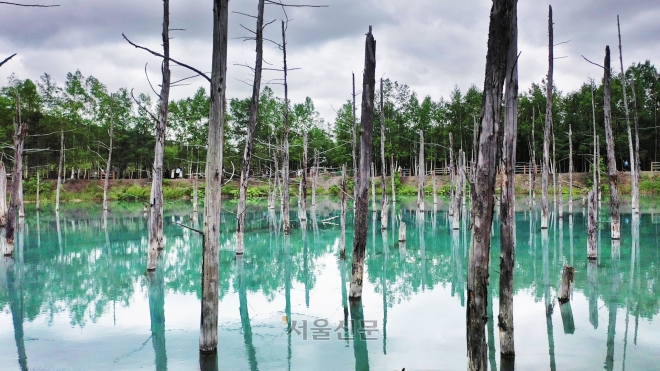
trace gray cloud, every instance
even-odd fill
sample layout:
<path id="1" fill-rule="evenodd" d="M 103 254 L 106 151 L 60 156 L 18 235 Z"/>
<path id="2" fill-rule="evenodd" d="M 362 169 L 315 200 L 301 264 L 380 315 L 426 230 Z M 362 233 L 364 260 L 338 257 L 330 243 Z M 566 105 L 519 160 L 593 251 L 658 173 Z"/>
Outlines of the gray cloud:
<path id="1" fill-rule="evenodd" d="M 465 91 L 471 84 L 482 85 L 485 60 L 490 0 L 467 1 L 431 0 L 400 1 L 394 0 L 290 0 L 291 3 L 328 4 L 329 9 L 292 8 L 287 11 L 291 20 L 288 33 L 289 65 L 303 68 L 290 74 L 290 93 L 295 102 L 311 96 L 325 120 L 334 121 L 334 110 L 350 97 L 351 72 L 355 72 L 358 86 L 361 82 L 365 33 L 372 24 L 377 44 L 377 74 L 407 84 L 421 96 L 430 95 L 436 100 L 448 95 L 455 85 Z M 43 1 L 62 4 L 60 8 L 36 9 L 2 6 L 0 16 L 0 57 L 19 52 L 19 56 L 1 68 L 0 79 L 16 71 L 19 77 L 36 79 L 46 71 L 62 83 L 67 73 L 80 69 L 84 75 L 94 75 L 114 90 L 123 86 L 150 93 L 143 70 L 147 61 L 152 82 L 160 81 L 158 59 L 131 47 L 120 38 L 123 31 L 136 43 L 158 49 L 160 44 L 162 1 L 158 0 L 60 0 Z M 659 59 L 660 7 L 657 1 L 641 0 L 628 1 L 603 0 L 596 2 L 579 1 L 558 3 L 554 5 L 555 42 L 573 39 L 570 43 L 555 47 L 555 56 L 568 56 L 555 62 L 555 78 L 558 88 L 563 91 L 575 90 L 589 75 L 599 79 L 603 72 L 581 60 L 581 54 L 596 61 L 602 61 L 605 44 L 612 48 L 613 66 L 618 70 L 617 58 L 616 15 L 621 15 L 625 63 Z M 171 0 L 171 26 L 187 30 L 173 33 L 172 53 L 174 57 L 208 71 L 210 67 L 212 3 L 207 0 Z M 533 82 L 540 82 L 547 72 L 547 1 L 520 1 L 519 6 L 519 36 L 521 89 L 525 89 Z M 254 42 L 238 39 L 249 34 L 239 26 L 254 27 L 253 19 L 232 12 L 230 16 L 230 35 L 228 96 L 246 97 L 251 88 L 239 80 L 252 80 L 248 70 L 233 64 L 254 64 Z M 281 37 L 279 21 L 284 15 L 277 6 L 267 6 L 265 19 L 278 21 L 268 27 L 265 36 L 279 42 Z M 256 14 L 256 0 L 232 0 L 230 6 L 232 11 Z M 205 80 L 197 79 L 193 84 L 174 89 L 172 97 L 176 99 L 192 94 L 199 86 L 206 86 Z M 276 67 L 281 65 L 281 53 L 274 45 L 266 45 L 265 58 Z M 174 78 L 189 76 L 187 71 L 173 66 Z M 264 81 L 282 77 L 276 72 L 267 72 Z M 272 85 L 277 94 L 282 95 L 280 86 Z"/>

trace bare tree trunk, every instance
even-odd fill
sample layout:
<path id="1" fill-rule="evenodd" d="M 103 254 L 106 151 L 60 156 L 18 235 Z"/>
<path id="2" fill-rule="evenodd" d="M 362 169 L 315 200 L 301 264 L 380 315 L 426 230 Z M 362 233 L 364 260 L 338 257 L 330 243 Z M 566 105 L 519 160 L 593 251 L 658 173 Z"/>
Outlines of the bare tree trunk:
<path id="1" fill-rule="evenodd" d="M 471 188 L 472 194 L 472 242 L 470 251 L 467 290 L 467 332 L 468 370 L 487 370 L 487 350 L 485 338 L 485 328 L 487 317 L 488 284 L 491 230 L 492 225 L 496 174 L 498 137 L 503 85 L 507 69 L 507 57 L 510 41 L 510 24 L 515 14 L 515 0 L 494 0 L 491 10 L 488 43 L 481 124 L 479 132 L 479 142 L 474 184 Z"/>
<path id="2" fill-rule="evenodd" d="M 315 154 L 314 155 L 314 172 L 312 180 L 312 206 L 316 206 L 316 192 L 318 177 L 319 162 L 318 159 L 318 150 L 314 149 Z"/>
<path id="3" fill-rule="evenodd" d="M 40 170 L 37 170 L 36 175 L 37 175 L 37 179 L 36 198 L 36 211 L 40 211 Z M 6 181 L 6 175 L 5 177 L 5 183 Z M 2 215 L 1 212 L 0 215 Z M 0 219 L 1 221 L 1 216 Z"/>
<path id="4" fill-rule="evenodd" d="M 301 186 L 300 200 L 301 210 L 302 210 L 300 218 L 301 221 L 306 221 L 307 219 L 306 213 L 307 207 L 307 175 L 308 171 L 307 164 L 308 160 L 307 156 L 308 148 L 308 134 L 307 130 L 303 130 L 303 156 Z"/>
<path id="5" fill-rule="evenodd" d="M 237 209 L 237 234 L 236 255 L 242 255 L 244 250 L 245 217 L 247 192 L 251 158 L 252 156 L 254 139 L 258 115 L 263 57 L 263 32 L 264 0 L 259 0 L 258 7 L 257 23 L 255 32 L 256 44 L 256 57 L 254 73 L 254 78 L 250 109 L 249 121 L 248 125 L 239 186 L 239 197 Z"/>
<path id="6" fill-rule="evenodd" d="M 557 170 L 556 155 L 555 157 L 556 151 L 556 144 L 554 132 L 554 127 L 552 127 L 552 145 L 553 149 L 552 158 L 552 163 L 551 167 L 553 179 L 553 191 L 554 209 L 553 209 L 556 213 L 557 209 L 557 202 L 558 204 L 557 195 Z"/>
<path id="7" fill-rule="evenodd" d="M 284 234 L 290 234 L 290 220 L 289 213 L 290 195 L 289 162 L 289 109 L 287 77 L 288 74 L 286 56 L 286 27 L 284 21 L 282 21 L 282 35 L 283 43 L 282 43 L 284 67 L 284 95 L 285 93 L 284 116 L 283 163 L 282 169 L 283 175 L 282 180 L 283 184 L 282 203 L 283 224 Z"/>
<path id="8" fill-rule="evenodd" d="M 623 93 L 623 100 L 627 131 L 630 160 L 631 191 L 632 201 L 631 199 L 633 213 L 639 213 L 639 191 L 638 178 L 636 173 L 637 169 L 635 165 L 637 162 L 635 155 L 633 143 L 633 139 L 630 122 L 630 117 L 627 96 L 627 92 L 625 71 L 623 63 L 622 54 L 621 33 L 620 28 L 619 17 L 617 14 L 617 23 L 619 47 L 621 74 L 621 81 Z"/>
<path id="9" fill-rule="evenodd" d="M 357 190 L 356 208 L 354 220 L 354 230 L 353 257 L 349 298 L 353 300 L 360 300 L 362 295 L 362 289 L 364 273 L 364 264 L 366 248 L 368 200 L 369 172 L 369 166 L 371 158 L 374 112 L 376 54 L 376 42 L 372 34 L 372 29 L 370 25 L 365 42 L 365 66 L 363 74 L 363 80 L 360 149 L 360 164 L 356 186 Z"/>
<path id="10" fill-rule="evenodd" d="M 356 129 L 357 125 L 356 110 L 356 100 L 355 81 L 355 77 L 353 72 L 352 74 L 352 85 L 353 89 L 352 96 L 352 110 L 353 114 L 352 137 L 352 149 L 353 169 L 354 189 L 353 193 L 354 203 L 358 202 L 357 201 L 357 187 L 354 185 L 357 183 L 358 175 L 357 152 L 357 133 Z"/>
<path id="11" fill-rule="evenodd" d="M 169 0 L 163 0 L 164 9 L 162 39 L 165 57 L 162 62 L 162 83 L 161 87 L 158 120 L 156 131 L 156 138 L 154 162 L 153 175 L 151 193 L 151 205 L 149 229 L 149 245 L 147 270 L 154 271 L 157 266 L 157 260 L 158 250 L 163 250 L 163 191 L 162 187 L 163 179 L 163 162 L 167 123 L 169 102 L 170 79 L 169 58 Z M 106 173 L 106 178 L 110 175 Z"/>
<path id="12" fill-rule="evenodd" d="M 417 200 L 418 210 L 423 212 L 425 208 L 424 201 L 425 194 L 424 193 L 425 172 L 424 147 L 424 138 L 423 131 L 419 130 L 420 139 L 420 143 L 418 168 L 418 172 L 417 176 L 418 180 L 418 196 Z"/>
<path id="13" fill-rule="evenodd" d="M 596 130 L 595 106 L 594 95 L 594 82 L 592 78 L 591 83 L 591 90 L 592 108 L 593 130 L 593 188 L 596 192 L 597 201 L 600 201 L 600 176 L 600 165 L 598 155 L 599 146 L 599 142 Z M 595 210 L 598 211 L 598 209 Z"/>
<path id="14" fill-rule="evenodd" d="M 450 189 L 450 198 L 449 213 L 448 211 L 449 216 L 453 216 L 457 211 L 455 208 L 455 200 L 456 194 L 458 190 L 456 183 L 456 172 L 454 167 L 453 144 L 453 135 L 450 131 L 449 136 L 449 167 Z"/>
<path id="15" fill-rule="evenodd" d="M 23 204 L 22 179 L 22 164 L 24 145 L 24 141 L 27 134 L 27 124 L 22 122 L 20 96 L 16 95 L 17 107 L 17 118 L 14 124 L 13 145 L 14 143 L 14 165 L 12 177 L 11 199 L 5 231 L 5 236 L 6 242 L 4 255 L 12 256 L 14 248 L 14 234 L 17 222 L 16 219 L 21 217 L 20 212 Z"/>
<path id="16" fill-rule="evenodd" d="M 219 274 L 219 253 L 221 210 L 221 196 L 223 164 L 225 113 L 226 70 L 227 58 L 228 0 L 215 0 L 213 11 L 213 42 L 212 71 L 210 93 L 211 106 L 210 110 L 208 140 L 206 170 L 206 184 L 205 195 L 202 276 L 202 290 L 200 332 L 200 338 L 199 342 L 200 352 L 216 352 L 218 340 Z"/>
<path id="17" fill-rule="evenodd" d="M 574 281 L 574 275 L 575 271 L 573 267 L 571 266 L 564 265 L 562 272 L 562 276 L 558 301 L 563 304 L 569 302 L 572 293 Z"/>
<path id="18" fill-rule="evenodd" d="M 345 258 L 346 236 L 346 221 L 347 199 L 348 198 L 347 191 L 347 182 L 346 178 L 347 176 L 346 171 L 347 171 L 345 163 L 342 167 L 341 193 L 341 217 L 340 221 L 341 231 L 340 258 Z"/>
<path id="19" fill-rule="evenodd" d="M 108 159 L 106 165 L 106 177 L 104 183 L 103 208 L 104 212 L 108 210 L 108 196 L 109 180 L 109 176 L 111 169 L 111 164 L 113 145 L 113 139 L 114 117 L 114 113 L 112 107 L 114 103 L 114 97 L 111 96 L 111 100 L 110 111 L 111 116 L 109 136 Z"/>
<path id="20" fill-rule="evenodd" d="M 382 190 L 381 225 L 381 230 L 387 230 L 388 226 L 388 213 L 389 203 L 386 191 L 387 186 L 386 177 L 386 172 L 385 143 L 385 125 L 384 102 L 384 97 L 383 80 L 381 77 L 380 82 L 380 91 L 381 135 L 381 176 Z M 383 234 L 384 237 L 387 234 Z"/>
<path id="21" fill-rule="evenodd" d="M 431 171 L 432 171 L 432 179 L 433 195 L 434 211 L 436 207 L 437 209 L 438 200 L 437 189 L 436 174 L 435 163 L 434 165 Z"/>
<path id="22" fill-rule="evenodd" d="M 638 127 L 639 121 L 634 81 L 634 76 L 631 80 L 631 84 L 633 107 L 634 122 L 635 128 L 634 126 L 635 134 L 634 132 L 635 140 L 635 153 L 634 155 L 635 161 L 630 165 L 635 167 L 635 173 L 636 181 L 638 186 L 637 190 L 639 191 L 639 181 L 641 169 L 641 164 L 639 154 L 639 136 Z M 638 214 L 640 212 L 639 207 L 639 195 L 638 193 L 637 201 L 637 205 L 636 209 Z"/>
<path id="23" fill-rule="evenodd" d="M 533 168 L 529 170 L 532 171 L 532 175 L 530 192 L 530 196 L 535 200 L 531 202 L 533 203 L 535 202 L 536 194 L 536 183 L 537 169 L 536 156 L 535 133 L 535 109 L 533 106 L 532 132 L 532 141 L 531 145 Z"/>
<path id="24" fill-rule="evenodd" d="M 548 56 L 549 68 L 547 77 L 546 96 L 546 112 L 544 133 L 543 150 L 542 186 L 542 208 L 541 229 L 548 229 L 548 216 L 549 212 L 548 199 L 548 180 L 550 163 L 550 155 L 549 151 L 552 122 L 553 83 L 553 33 L 552 8 L 550 5 L 549 7 L 548 29 L 549 35 L 549 52 Z"/>
<path id="25" fill-rule="evenodd" d="M 56 200 L 55 211 L 58 212 L 60 203 L 60 196 L 62 185 L 62 181 L 63 175 L 62 173 L 64 169 L 64 153 L 65 149 L 64 144 L 64 137 L 63 130 L 61 130 L 61 143 L 60 156 L 58 170 L 58 175 L 56 193 Z"/>
<path id="26" fill-rule="evenodd" d="M 517 5 L 514 1 L 514 15 L 511 20 L 509 31 L 510 43 L 508 48 L 507 57 L 505 104 L 505 117 L 503 133 L 502 164 L 503 164 L 500 208 L 501 234 L 499 305 L 498 325 L 500 337 L 500 351 L 502 356 L 515 357 L 513 307 L 515 252 L 516 241 L 515 218 L 515 173 L 518 105 L 518 78 L 517 59 L 518 55 L 517 36 Z"/>
<path id="27" fill-rule="evenodd" d="M 376 201 L 375 180 L 376 176 L 375 171 L 375 164 L 373 161 L 371 164 L 371 174 L 370 178 L 372 194 L 371 199 L 372 197 L 372 211 L 374 212 L 378 211 L 376 209 Z"/>
<path id="28" fill-rule="evenodd" d="M 392 202 L 394 203 L 396 202 L 396 198 L 395 179 L 395 175 L 397 171 L 396 168 L 393 155 L 391 155 L 391 178 L 392 198 Z"/>
<path id="29" fill-rule="evenodd" d="M 610 50 L 608 45 L 606 48 L 606 54 L 604 62 L 604 109 L 605 131 L 606 136 L 607 148 L 608 174 L 610 186 L 611 229 L 611 238 L 615 240 L 620 239 L 620 222 L 619 199 L 617 179 L 616 159 L 614 149 L 614 142 L 611 123 L 611 79 L 610 56 Z"/>
<path id="30" fill-rule="evenodd" d="M 570 124 L 569 127 L 568 137 L 569 141 L 569 215 L 573 215 L 573 155 L 572 136 L 572 132 Z"/>
<path id="31" fill-rule="evenodd" d="M 460 222 L 462 211 L 461 207 L 461 203 L 463 196 L 463 175 L 465 171 L 465 166 L 462 149 L 461 148 L 458 155 L 457 166 L 458 170 L 454 174 L 454 187 L 453 200 L 451 200 L 453 212 L 452 218 L 452 229 L 457 230 L 460 228 Z M 453 168 L 451 172 L 454 172 Z"/>
<path id="32" fill-rule="evenodd" d="M 193 175 L 193 213 L 197 213 L 198 211 L 198 174 Z"/>
<path id="33" fill-rule="evenodd" d="M 0 226 L 6 226 L 7 222 L 8 211 L 7 204 L 7 176 L 5 168 L 4 162 L 0 161 Z"/>

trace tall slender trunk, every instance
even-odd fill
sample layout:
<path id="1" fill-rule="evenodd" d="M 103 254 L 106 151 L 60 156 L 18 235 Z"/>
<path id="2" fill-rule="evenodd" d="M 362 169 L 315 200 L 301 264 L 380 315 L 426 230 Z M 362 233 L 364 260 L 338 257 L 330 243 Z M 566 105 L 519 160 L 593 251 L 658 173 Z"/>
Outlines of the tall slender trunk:
<path id="1" fill-rule="evenodd" d="M 303 135 L 303 156 L 301 185 L 300 200 L 300 205 L 302 211 L 300 217 L 301 221 L 307 221 L 306 209 L 307 211 L 307 176 L 308 170 L 307 165 L 308 159 L 307 155 L 308 149 L 308 134 L 307 130 L 304 130 Z"/>
<path id="2" fill-rule="evenodd" d="M 515 0 L 494 0 L 491 10 L 486 65 L 482 113 L 477 160 L 472 190 L 472 242 L 470 251 L 467 290 L 466 320 L 467 330 L 468 370 L 486 370 L 488 366 L 487 361 L 487 350 L 485 338 L 485 327 L 487 319 L 488 284 L 491 231 L 493 216 L 495 186 L 497 149 L 503 85 L 507 69 L 507 57 L 510 41 L 509 31 L 512 20 L 516 13 Z"/>
<path id="3" fill-rule="evenodd" d="M 156 139 L 151 193 L 151 207 L 149 229 L 149 241 L 147 270 L 156 270 L 158 251 L 163 249 L 163 191 L 162 187 L 163 179 L 163 162 L 169 102 L 170 79 L 169 58 L 170 53 L 169 42 L 169 0 L 163 0 L 163 24 L 162 39 L 165 59 L 163 59 L 161 68 L 162 74 L 162 83 L 161 87 L 158 120 L 156 131 Z"/>
<path id="4" fill-rule="evenodd" d="M 552 155 L 552 162 L 551 167 L 553 179 L 553 193 L 554 211 L 557 212 L 557 201 L 558 203 L 557 194 L 557 173 L 556 150 L 556 144 L 554 131 L 554 127 L 552 127 L 552 148 L 553 146 Z"/>
<path id="5" fill-rule="evenodd" d="M 501 235 L 499 306 L 498 325 L 500 337 L 500 351 L 502 356 L 515 356 L 513 310 L 515 251 L 516 242 L 515 227 L 515 173 L 518 105 L 517 32 L 517 4 L 514 3 L 514 15 L 511 20 L 509 31 L 510 43 L 508 48 L 507 59 L 505 103 L 505 117 L 503 133 L 502 164 L 503 164 L 500 211 Z"/>
<path id="6" fill-rule="evenodd" d="M 638 133 L 639 119 L 636 98 L 635 88 L 634 81 L 634 76 L 631 80 L 632 99 L 633 107 L 635 145 L 635 153 L 634 155 L 635 161 L 630 165 L 635 167 L 635 173 L 636 181 L 638 186 L 637 190 L 639 191 L 639 181 L 641 169 L 641 163 L 639 155 L 639 131 Z M 636 208 L 638 214 L 639 212 L 639 194 L 638 195 Z"/>
<path id="7" fill-rule="evenodd" d="M 350 290 L 349 297 L 353 300 L 360 300 L 362 295 L 362 289 L 364 274 L 364 264 L 366 248 L 368 200 L 369 174 L 369 166 L 371 159 L 374 112 L 376 54 L 376 42 L 372 34 L 372 29 L 370 25 L 365 42 L 365 66 L 363 74 L 363 80 L 360 147 L 360 165 L 356 185 L 357 191 L 356 208 L 354 220 L 353 260 L 352 265 Z"/>
<path id="8" fill-rule="evenodd" d="M 202 274 L 202 290 L 200 332 L 199 346 L 200 352 L 216 352 L 218 340 L 219 274 L 219 253 L 221 210 L 221 197 L 224 141 L 226 76 L 227 54 L 228 0 L 214 0 L 213 17 L 213 39 L 212 70 L 210 94 L 210 107 L 206 171 L 206 185 L 204 203 L 204 224 Z"/>
<path id="9" fill-rule="evenodd" d="M 571 125 L 569 125 L 568 137 L 569 145 L 569 215 L 573 215 L 573 155 L 572 134 Z"/>
<path id="10" fill-rule="evenodd" d="M 600 201 L 600 163 L 598 154 L 599 146 L 599 142 L 596 129 L 595 105 L 594 90 L 595 88 L 593 78 L 591 81 L 591 98 L 592 108 L 593 142 L 593 187 L 596 192 L 597 201 Z"/>
<path id="11" fill-rule="evenodd" d="M 386 179 L 386 167 L 387 167 L 385 155 L 385 124 L 383 80 L 381 77 L 380 82 L 380 110 L 381 132 L 381 181 L 382 189 L 381 222 L 381 230 L 386 230 L 388 227 L 388 213 L 389 203 L 386 191 L 387 186 Z"/>
<path id="12" fill-rule="evenodd" d="M 0 161 L 0 226 L 6 226 L 7 222 L 8 211 L 7 204 L 7 177 L 4 162 Z"/>
<path id="13" fill-rule="evenodd" d="M 57 212 L 59 211 L 60 199 L 64 166 L 64 156 L 65 150 L 64 137 L 63 130 L 61 130 L 61 141 L 60 156 L 58 168 L 58 173 L 56 193 L 56 200 L 55 211 Z"/>
<path id="14" fill-rule="evenodd" d="M 37 170 L 36 174 L 37 178 L 36 198 L 36 211 L 40 211 L 40 170 Z M 6 175 L 5 177 L 5 183 L 6 181 Z M 6 189 L 5 192 L 6 194 Z M 1 212 L 0 214 L 1 216 Z"/>
<path id="15" fill-rule="evenodd" d="M 283 43 L 282 43 L 284 67 L 284 93 L 285 97 L 284 106 L 284 127 L 283 150 L 282 179 L 283 184 L 282 203 L 283 224 L 284 234 L 290 234 L 290 218 L 289 213 L 290 195 L 289 162 L 289 107 L 288 92 L 287 77 L 288 73 L 286 55 L 286 27 L 284 21 L 282 21 L 282 35 Z"/>
<path id="16" fill-rule="evenodd" d="M 318 177 L 319 162 L 318 159 L 318 149 L 314 149 L 314 165 L 313 169 L 312 188 L 312 206 L 316 206 L 316 192 Z"/>
<path id="17" fill-rule="evenodd" d="M 452 207 L 453 211 L 452 220 L 452 229 L 457 230 L 460 228 L 460 223 L 462 212 L 461 204 L 463 197 L 463 175 L 465 171 L 465 166 L 463 153 L 462 149 L 458 152 L 457 166 L 457 171 L 452 170 L 454 173 L 453 177 L 454 179 L 454 185 L 453 200 L 451 200 Z"/>
<path id="18" fill-rule="evenodd" d="M 23 164 L 22 164 L 24 145 L 24 141 L 27 134 L 27 124 L 22 122 L 20 96 L 17 95 L 17 119 L 14 123 L 14 132 L 13 136 L 14 152 L 14 165 L 12 177 L 11 199 L 5 231 L 6 244 L 4 254 L 12 256 L 14 247 L 14 234 L 17 222 L 16 218 L 22 218 L 21 212 L 23 205 L 22 176 Z"/>
<path id="19" fill-rule="evenodd" d="M 615 240 L 620 239 L 620 222 L 619 199 L 617 179 L 616 156 L 615 158 L 614 141 L 611 123 L 611 80 L 610 51 L 609 46 L 607 46 L 604 64 L 604 115 L 607 150 L 608 174 L 610 186 L 611 229 L 611 238 Z"/>
<path id="20" fill-rule="evenodd" d="M 620 27 L 619 17 L 617 14 L 618 43 L 621 70 L 621 80 L 623 95 L 624 113 L 625 111 L 627 133 L 628 137 L 628 142 L 630 161 L 631 194 L 632 212 L 635 213 L 639 213 L 639 191 L 638 178 L 636 173 L 637 169 L 636 162 L 637 162 L 634 150 L 633 139 L 630 122 L 630 117 L 627 96 L 627 92 L 625 71 L 623 63 L 622 54 L 621 32 Z"/>
<path id="21" fill-rule="evenodd" d="M 544 133 L 543 150 L 542 186 L 542 208 L 541 229 L 548 229 L 548 216 L 549 212 L 548 199 L 548 182 L 550 162 L 550 139 L 552 123 L 553 86 L 553 34 L 552 7 L 549 6 L 548 26 L 549 44 L 548 51 L 549 49 L 548 58 L 549 66 L 547 78 L 546 95 L 546 112 Z"/>
<path id="22" fill-rule="evenodd" d="M 246 201 L 251 158 L 253 154 L 253 149 L 254 139 L 258 116 L 263 57 L 263 34 L 264 0 L 259 0 L 258 7 L 257 23 L 255 32 L 256 44 L 256 56 L 252 94 L 250 108 L 249 121 L 248 125 L 239 186 L 239 197 L 237 211 L 237 232 L 236 255 L 242 255 L 244 251 L 244 241 L 245 223 Z"/>
<path id="23" fill-rule="evenodd" d="M 355 205 L 357 201 L 357 188 L 355 185 L 357 182 L 359 168 L 358 170 L 357 149 L 357 129 L 356 106 L 356 101 L 355 78 L 354 73 L 352 73 L 352 111 L 353 115 L 352 136 L 352 151 L 353 169 L 354 189 L 353 193 L 354 203 Z"/>
<path id="24" fill-rule="evenodd" d="M 448 215 L 453 216 L 457 211 L 455 208 L 455 200 L 456 194 L 458 190 L 456 183 L 456 172 L 454 167 L 453 144 L 453 133 L 450 132 L 448 138 L 449 136 L 449 168 L 450 190 L 450 202 Z"/>
<path id="25" fill-rule="evenodd" d="M 424 195 L 425 170 L 424 139 L 424 135 L 422 130 L 419 130 L 420 142 L 419 154 L 418 171 L 417 175 L 418 181 L 418 193 L 417 202 L 418 210 L 424 212 Z"/>
<path id="26" fill-rule="evenodd" d="M 340 225 L 341 229 L 340 244 L 340 256 L 342 259 L 345 258 L 346 236 L 346 221 L 347 201 L 348 195 L 347 195 L 346 164 L 342 166 L 341 195 L 341 212 Z"/>
<path id="27" fill-rule="evenodd" d="M 391 155 L 391 178 L 392 198 L 392 202 L 394 203 L 396 202 L 396 198 L 395 179 L 395 175 L 397 171 L 396 168 L 393 155 Z"/>
<path id="28" fill-rule="evenodd" d="M 112 107 L 114 103 L 114 97 L 110 96 L 110 114 L 111 116 L 109 134 L 109 138 L 108 157 L 106 165 L 106 175 L 104 183 L 103 206 L 104 211 L 108 210 L 108 199 L 109 177 L 112 168 L 111 164 L 113 145 L 113 139 L 114 117 L 114 113 Z"/>

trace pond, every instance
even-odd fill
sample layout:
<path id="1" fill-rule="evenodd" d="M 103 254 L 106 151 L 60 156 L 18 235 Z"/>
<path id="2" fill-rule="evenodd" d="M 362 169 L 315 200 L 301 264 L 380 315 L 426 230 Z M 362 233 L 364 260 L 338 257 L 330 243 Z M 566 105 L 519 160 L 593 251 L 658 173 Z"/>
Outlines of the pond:
<path id="1" fill-rule="evenodd" d="M 464 217 L 460 230 L 452 231 L 445 200 L 422 215 L 415 212 L 415 200 L 400 200 L 392 211 L 389 230 L 381 234 L 379 215 L 370 213 L 362 306 L 350 306 L 345 298 L 349 280 L 353 214 L 348 215 L 346 262 L 340 258 L 339 200 L 325 198 L 308 211 L 308 222 L 301 226 L 294 210 L 294 229 L 287 239 L 270 222 L 280 216 L 259 202 L 250 206 L 243 259 L 234 258 L 235 203 L 224 202 L 220 265 L 220 323 L 217 369 L 231 370 L 464 370 L 467 364 L 465 326 L 465 293 L 470 233 Z M 200 226 L 202 215 L 192 216 L 190 203 L 168 203 L 165 212 L 165 245 L 156 273 L 146 274 L 147 220 L 141 205 L 116 203 L 105 217 L 99 205 L 67 204 L 57 218 L 52 210 L 36 211 L 28 206 L 24 223 L 18 234 L 14 259 L 0 258 L 0 370 L 200 370 L 198 347 L 200 305 L 201 237 L 174 222 Z M 529 206 L 527 199 L 520 199 L 516 216 L 517 239 L 514 307 L 517 370 L 658 369 L 660 341 L 660 266 L 660 216 L 647 203 L 638 219 L 623 211 L 621 246 L 611 245 L 605 202 L 602 210 L 598 261 L 588 263 L 585 208 L 579 203 L 573 216 L 553 214 L 549 231 L 541 233 L 539 206 Z M 499 223 L 495 221 L 491 255 L 489 319 L 487 330 L 491 370 L 500 369 L 497 323 L 498 303 Z M 570 304 L 558 305 L 557 296 L 563 264 L 575 266 L 575 286 Z M 398 246 L 398 223 L 407 223 L 407 243 Z M 364 331 L 354 338 L 354 327 Z"/>

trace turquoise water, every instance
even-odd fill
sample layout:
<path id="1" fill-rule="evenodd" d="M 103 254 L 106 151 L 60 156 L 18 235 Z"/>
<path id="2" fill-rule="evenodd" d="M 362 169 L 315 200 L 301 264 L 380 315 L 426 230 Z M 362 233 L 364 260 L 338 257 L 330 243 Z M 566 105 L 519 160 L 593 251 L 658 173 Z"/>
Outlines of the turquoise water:
<path id="1" fill-rule="evenodd" d="M 420 216 L 415 210 L 415 200 L 400 202 L 390 218 L 390 229 L 384 234 L 372 227 L 381 224 L 370 215 L 362 306 L 351 307 L 345 299 L 351 264 L 339 259 L 340 230 L 337 219 L 321 222 L 339 214 L 338 200 L 324 199 L 309 213 L 304 232 L 297 221 L 289 240 L 271 228 L 271 214 L 264 205 L 250 205 L 243 259 L 235 259 L 233 249 L 235 218 L 231 212 L 224 212 L 220 269 L 220 322 L 217 368 L 223 370 L 445 370 L 466 369 L 465 286 L 469 232 L 464 222 L 459 232 L 451 232 L 446 201 Z M 115 204 L 106 218 L 97 205 L 68 204 L 57 219 L 52 211 L 36 212 L 28 207 L 16 245 L 15 259 L 0 259 L 0 370 L 178 370 L 215 369 L 199 358 L 198 347 L 200 303 L 201 237 L 173 222 L 195 225 L 202 217 L 191 218 L 191 205 L 182 203 L 166 207 L 164 250 L 155 274 L 146 274 L 147 227 L 141 204 Z M 609 226 L 603 211 L 598 262 L 589 265 L 586 256 L 586 217 L 580 204 L 571 221 L 567 214 L 560 220 L 555 213 L 546 236 L 540 232 L 539 210 L 530 211 L 525 201 L 516 215 L 517 244 L 514 309 L 517 370 L 660 369 L 660 326 L 656 318 L 660 309 L 660 219 L 648 205 L 642 209 L 637 239 L 631 214 L 622 214 L 622 239 L 619 247 L 610 243 Z M 491 262 L 491 304 L 488 317 L 497 319 L 498 303 L 499 225 L 496 221 Z M 570 264 L 576 268 L 575 287 L 570 305 L 558 306 L 557 297 L 562 265 Z M 487 329 L 491 369 L 500 369 L 497 324 L 490 320 Z M 404 248 L 397 241 L 399 219 L 408 224 L 407 241 Z M 352 216 L 349 212 L 347 237 L 349 254 L 352 246 Z M 232 212 L 236 205 L 228 202 L 223 205 Z M 369 339 L 360 339 L 366 327 Z M 349 339 L 359 329 L 357 340 Z"/>

